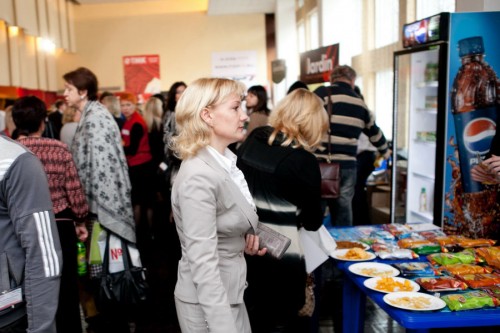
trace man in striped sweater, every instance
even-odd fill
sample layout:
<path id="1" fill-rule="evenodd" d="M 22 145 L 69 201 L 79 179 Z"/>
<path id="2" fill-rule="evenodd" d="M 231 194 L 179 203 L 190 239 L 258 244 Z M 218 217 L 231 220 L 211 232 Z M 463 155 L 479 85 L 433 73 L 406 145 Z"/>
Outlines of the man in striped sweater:
<path id="1" fill-rule="evenodd" d="M 329 95 L 332 105 L 332 112 L 330 120 L 330 151 L 328 151 L 328 140 L 323 142 L 322 149 L 315 155 L 320 159 L 326 159 L 330 154 L 331 160 L 340 164 L 340 196 L 336 199 L 328 200 L 332 224 L 336 226 L 352 226 L 352 201 L 356 180 L 356 156 L 359 136 L 362 132 L 366 134 L 370 141 L 384 158 L 389 158 L 391 152 L 388 148 L 386 140 L 382 132 L 376 124 L 373 113 L 368 108 L 361 97 L 354 91 L 356 76 L 356 72 L 350 67 L 345 65 L 336 67 L 331 74 L 331 87 L 319 87 L 315 92 L 323 99 L 327 110 Z"/>
<path id="2" fill-rule="evenodd" d="M 39 160 L 23 146 L 5 137 L 0 135 L 0 332 L 56 333 L 55 317 L 58 301 L 62 256 L 58 232 L 55 222 L 46 174 Z"/>

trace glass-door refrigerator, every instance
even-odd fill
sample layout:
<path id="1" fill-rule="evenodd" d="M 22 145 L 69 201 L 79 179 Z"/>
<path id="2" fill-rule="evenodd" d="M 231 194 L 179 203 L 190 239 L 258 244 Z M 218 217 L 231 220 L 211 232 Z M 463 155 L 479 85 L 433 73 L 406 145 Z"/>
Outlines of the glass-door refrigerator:
<path id="1" fill-rule="evenodd" d="M 403 36 L 404 46 L 409 48 L 394 53 L 394 104 L 393 127 L 392 202 L 391 223 L 411 223 L 415 222 L 434 223 L 434 217 L 442 214 L 441 204 L 435 204 L 435 199 L 443 196 L 443 186 L 438 180 L 443 178 L 443 162 L 445 133 L 446 95 L 446 79 L 448 44 L 441 36 L 446 36 L 447 21 L 449 16 L 446 12 L 425 20 L 406 25 Z"/>
<path id="2" fill-rule="evenodd" d="M 500 82 L 498 74 L 500 70 L 500 39 L 497 32 L 500 27 L 500 12 L 480 12 L 476 13 L 443 13 L 403 26 L 403 50 L 394 53 L 394 91 L 393 156 L 391 194 L 391 223 L 432 223 L 442 227 L 447 234 L 458 234 L 474 238 L 489 238 L 498 239 L 500 235 L 500 186 L 498 180 L 477 179 L 474 175 L 492 155 L 500 156 L 500 137 L 497 133 L 497 115 L 500 110 Z"/>
<path id="3" fill-rule="evenodd" d="M 403 26 L 403 50 L 394 53 L 393 156 L 391 194 L 391 223 L 410 223 L 429 222 L 442 227 L 448 234 L 460 234 L 472 237 L 487 237 L 499 232 L 500 226 L 500 206 L 497 201 L 498 185 L 473 179 L 472 170 L 481 166 L 482 162 L 492 154 L 500 156 L 500 139 L 497 148 L 492 142 L 496 132 L 496 117 L 500 109 L 500 81 L 497 74 L 500 69 L 500 39 L 497 32 L 500 28 L 500 12 L 480 12 L 476 13 L 443 13 Z"/>

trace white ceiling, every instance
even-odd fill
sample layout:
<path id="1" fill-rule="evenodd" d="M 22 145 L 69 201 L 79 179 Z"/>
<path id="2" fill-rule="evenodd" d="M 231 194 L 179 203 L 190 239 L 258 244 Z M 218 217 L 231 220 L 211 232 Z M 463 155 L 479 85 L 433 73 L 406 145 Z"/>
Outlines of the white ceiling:
<path id="1" fill-rule="evenodd" d="M 211 15 L 237 14 L 262 13 L 274 13 L 276 6 L 276 0 L 209 0 L 208 9 L 208 14 Z"/>
<path id="2" fill-rule="evenodd" d="M 274 13 L 276 6 L 276 0 L 208 0 L 208 8 L 207 15 L 243 14 L 258 13 Z M 121 2 L 137 2 L 139 6 L 141 2 L 149 1 L 151 0 L 72 0 L 82 5 L 89 4 L 120 3 Z M 164 0 L 167 1 L 184 1 L 182 0 Z"/>

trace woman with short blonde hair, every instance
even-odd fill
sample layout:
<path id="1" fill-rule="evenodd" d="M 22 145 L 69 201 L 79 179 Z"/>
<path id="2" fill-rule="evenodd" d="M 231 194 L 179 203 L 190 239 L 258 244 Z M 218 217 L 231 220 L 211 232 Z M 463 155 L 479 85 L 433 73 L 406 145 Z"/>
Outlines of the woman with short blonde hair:
<path id="1" fill-rule="evenodd" d="M 248 117 L 241 107 L 243 89 L 234 81 L 226 79 L 206 78 L 197 80 L 186 89 L 175 108 L 178 133 L 174 138 L 175 149 L 183 160 L 173 185 L 171 199 L 174 218 L 181 245 L 182 253 L 178 268 L 178 278 L 174 292 L 177 315 L 182 333 L 210 332 L 227 332 L 250 333 L 251 329 L 243 297 L 246 286 L 246 262 L 242 252 L 252 255 L 264 255 L 267 249 L 259 249 L 258 237 L 254 235 L 258 222 L 253 202 L 243 175 L 236 165 L 236 156 L 227 148 L 229 144 L 242 140 L 244 136 L 244 125 Z"/>
<path id="2" fill-rule="evenodd" d="M 238 166 L 244 174 L 256 206 L 260 222 L 285 235 L 291 239 L 291 245 L 280 261 L 269 257 L 247 257 L 248 269 L 247 304 L 252 330 L 256 332 L 311 332 L 311 318 L 298 315 L 305 303 L 306 273 L 304 257 L 299 241 L 298 228 L 302 227 L 308 230 L 316 230 L 321 227 L 323 220 L 321 204 L 321 176 L 318 162 L 312 152 L 320 143 L 328 128 L 328 117 L 320 99 L 313 93 L 303 89 L 297 89 L 285 97 L 270 114 L 270 126 L 257 128 L 250 134 L 238 150 Z"/>

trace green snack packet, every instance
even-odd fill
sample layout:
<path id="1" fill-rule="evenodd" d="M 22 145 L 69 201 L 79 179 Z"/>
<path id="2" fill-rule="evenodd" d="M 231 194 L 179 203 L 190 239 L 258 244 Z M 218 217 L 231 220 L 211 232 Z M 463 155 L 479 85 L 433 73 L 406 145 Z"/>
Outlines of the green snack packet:
<path id="1" fill-rule="evenodd" d="M 474 309 L 478 309 L 486 307 L 495 307 L 499 305 L 499 300 L 493 297 L 482 291 L 474 291 L 472 292 L 463 293 L 457 294 L 451 294 L 441 297 L 441 298 L 447 305 L 452 311 L 457 311 Z"/>
<path id="2" fill-rule="evenodd" d="M 427 258 L 431 264 L 436 265 L 461 264 L 473 264 L 477 262 L 475 255 L 469 252 L 459 252 L 457 253 L 437 253 L 428 255 Z"/>
<path id="3" fill-rule="evenodd" d="M 420 255 L 426 255 L 434 253 L 438 253 L 441 252 L 441 246 L 437 244 L 433 245 L 424 245 L 415 247 L 411 247 L 411 250 Z"/>

